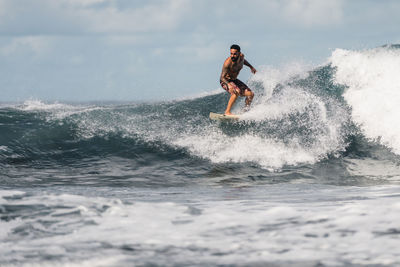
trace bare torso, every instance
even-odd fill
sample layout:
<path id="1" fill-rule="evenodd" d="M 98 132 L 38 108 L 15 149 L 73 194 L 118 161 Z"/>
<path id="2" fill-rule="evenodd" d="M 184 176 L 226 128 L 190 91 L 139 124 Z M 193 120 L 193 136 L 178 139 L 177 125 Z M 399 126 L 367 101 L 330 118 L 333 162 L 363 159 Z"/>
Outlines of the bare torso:
<path id="1" fill-rule="evenodd" d="M 242 54 L 241 53 L 239 58 L 235 63 L 229 56 L 225 61 L 223 67 L 223 69 L 221 75 L 221 80 L 224 81 L 231 81 L 237 79 L 238 76 L 240 71 L 243 67 L 244 63 L 244 55 Z"/>

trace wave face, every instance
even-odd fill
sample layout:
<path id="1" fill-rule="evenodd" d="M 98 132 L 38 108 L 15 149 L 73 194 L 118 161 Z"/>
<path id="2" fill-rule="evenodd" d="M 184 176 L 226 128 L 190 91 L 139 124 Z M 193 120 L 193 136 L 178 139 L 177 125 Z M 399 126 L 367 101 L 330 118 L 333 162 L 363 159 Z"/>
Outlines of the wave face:
<path id="1" fill-rule="evenodd" d="M 332 77 L 330 67 L 324 67 L 304 74 L 304 67 L 296 65 L 284 67 L 282 71 L 265 68 L 248 83 L 257 96 L 253 108 L 242 116 L 244 122 L 224 124 L 206 124 L 194 132 L 181 135 L 173 144 L 187 148 L 192 154 L 205 158 L 217 163 L 226 162 L 254 162 L 263 167 L 273 169 L 280 168 L 285 165 L 293 165 L 316 162 L 331 155 L 337 155 L 345 150 L 347 145 L 347 139 L 350 123 L 348 110 L 341 99 L 337 95 L 343 87 L 333 85 L 331 81 Z M 224 95 L 225 99 L 221 100 L 222 106 L 216 110 L 223 113 L 228 97 Z M 243 103 L 236 105 L 234 112 L 240 113 Z"/>
<path id="2" fill-rule="evenodd" d="M 397 73 L 400 68 L 399 50 L 390 46 L 366 51 L 355 51 L 335 50 L 327 65 L 312 69 L 298 64 L 291 64 L 278 69 L 264 67 L 247 82 L 255 92 L 256 97 L 251 110 L 242 116 L 243 120 L 232 123 L 217 123 L 208 119 L 209 112 L 223 112 L 229 96 L 223 92 L 177 101 L 161 103 L 127 104 L 74 104 L 46 103 L 31 100 L 19 105 L 3 105 L 0 109 L 0 161 L 3 166 L 33 166 L 45 168 L 49 166 L 93 166 L 91 172 L 96 172 L 93 162 L 97 162 L 100 169 L 102 160 L 111 159 L 128 162 L 132 168 L 159 166 L 160 162 L 172 166 L 186 166 L 199 164 L 240 163 L 254 165 L 274 171 L 283 167 L 317 163 L 323 160 L 342 156 L 350 153 L 357 154 L 365 140 L 377 140 L 391 149 L 396 153 L 400 153 L 400 126 L 396 126 L 400 80 Z M 234 108 L 233 112 L 242 113 L 243 99 Z"/>
<path id="3" fill-rule="evenodd" d="M 352 118 L 359 126 L 366 137 L 376 141 L 388 147 L 396 154 L 400 154 L 400 127 L 398 120 L 400 109 L 398 103 L 400 103 L 400 50 L 398 46 L 387 46 L 365 51 L 352 51 L 337 49 L 333 54 L 331 58 L 332 66 L 336 68 L 335 81 L 348 87 L 343 96 L 352 111 Z"/>

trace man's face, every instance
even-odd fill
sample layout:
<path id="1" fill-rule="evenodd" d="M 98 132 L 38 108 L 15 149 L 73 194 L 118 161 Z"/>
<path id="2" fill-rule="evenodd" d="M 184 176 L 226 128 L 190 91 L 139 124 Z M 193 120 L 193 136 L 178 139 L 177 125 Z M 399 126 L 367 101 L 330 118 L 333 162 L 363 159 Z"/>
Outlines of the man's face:
<path id="1" fill-rule="evenodd" d="M 235 62 L 236 61 L 239 59 L 240 53 L 238 50 L 234 49 L 230 49 L 230 54 L 231 60 Z"/>

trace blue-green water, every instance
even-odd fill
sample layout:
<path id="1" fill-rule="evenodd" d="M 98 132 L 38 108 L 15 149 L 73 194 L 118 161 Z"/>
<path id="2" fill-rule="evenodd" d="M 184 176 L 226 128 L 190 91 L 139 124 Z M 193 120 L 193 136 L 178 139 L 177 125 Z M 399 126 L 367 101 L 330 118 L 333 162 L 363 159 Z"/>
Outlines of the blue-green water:
<path id="1" fill-rule="evenodd" d="M 204 96 L 159 103 L 49 103 L 31 100 L 23 103 L 2 104 L 0 112 L 0 265 L 99 266 L 254 266 L 372 265 L 400 265 L 399 242 L 400 220 L 400 129 L 397 125 L 399 92 L 398 74 L 400 58 L 398 49 L 385 47 L 366 51 L 335 50 L 327 65 L 310 69 L 291 65 L 280 69 L 264 68 L 248 82 L 256 94 L 254 105 L 238 122 L 220 123 L 208 119 L 209 111 L 223 112 L 228 98 L 222 91 Z M 233 111 L 240 113 L 243 103 L 238 103 Z"/>

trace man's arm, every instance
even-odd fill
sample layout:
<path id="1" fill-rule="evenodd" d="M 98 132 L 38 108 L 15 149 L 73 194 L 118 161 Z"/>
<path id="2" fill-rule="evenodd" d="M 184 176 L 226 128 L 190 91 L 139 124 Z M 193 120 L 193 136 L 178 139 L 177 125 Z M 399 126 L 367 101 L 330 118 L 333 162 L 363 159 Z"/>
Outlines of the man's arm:
<path id="1" fill-rule="evenodd" d="M 257 72 L 255 68 L 245 59 L 244 61 L 244 65 L 248 66 L 251 70 L 252 73 L 255 74 Z"/>
<path id="2" fill-rule="evenodd" d="M 221 81 L 227 84 L 229 84 L 229 82 L 226 78 L 228 71 L 229 64 L 228 62 L 224 62 L 220 78 Z"/>

